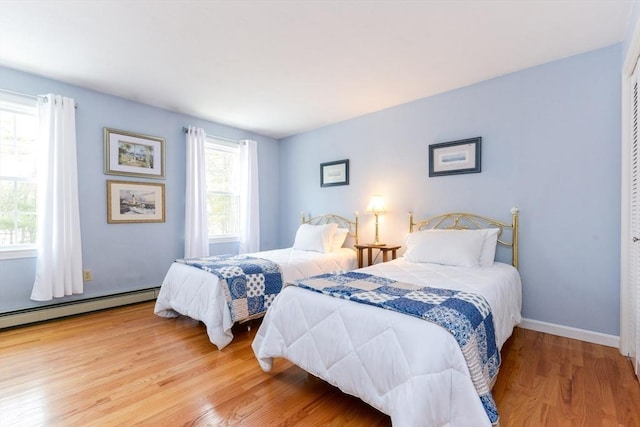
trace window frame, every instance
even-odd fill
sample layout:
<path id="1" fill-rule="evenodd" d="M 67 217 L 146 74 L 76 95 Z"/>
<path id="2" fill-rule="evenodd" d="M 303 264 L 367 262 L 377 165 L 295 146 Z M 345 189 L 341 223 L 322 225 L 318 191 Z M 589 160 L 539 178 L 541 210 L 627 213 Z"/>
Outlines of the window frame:
<path id="1" fill-rule="evenodd" d="M 207 134 L 205 146 L 205 154 L 210 150 L 232 152 L 239 156 L 239 152 L 240 148 L 238 143 L 229 141 L 213 136 L 208 136 Z M 240 233 L 215 236 L 208 235 L 208 241 L 210 244 L 229 243 L 238 243 L 240 240 Z M 218 194 L 230 194 L 240 196 L 240 190 L 238 189 L 238 193 L 214 192 Z M 207 189 L 207 198 L 211 191 L 212 190 Z M 207 209 L 207 218 L 208 220 L 209 213 Z M 209 223 L 207 223 L 208 227 Z"/>
<path id="2" fill-rule="evenodd" d="M 33 115 L 39 125 L 38 98 L 26 95 L 23 95 L 2 90 L 0 90 L 0 110 L 10 111 L 16 113 Z M 0 246 L 0 260 L 27 258 L 32 258 L 37 256 L 38 249 L 37 236 L 36 242 L 31 244 L 17 244 L 9 246 Z M 26 180 L 20 177 L 0 176 L 0 180 L 10 182 L 35 182 L 38 186 L 37 177 Z M 36 210 L 36 224 L 38 214 Z"/>

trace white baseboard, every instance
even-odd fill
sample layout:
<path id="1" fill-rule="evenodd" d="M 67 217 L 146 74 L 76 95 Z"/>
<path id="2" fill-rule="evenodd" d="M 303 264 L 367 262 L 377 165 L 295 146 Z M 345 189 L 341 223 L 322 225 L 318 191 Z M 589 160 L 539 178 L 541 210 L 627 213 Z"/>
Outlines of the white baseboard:
<path id="1" fill-rule="evenodd" d="M 39 308 L 0 315 L 0 329 L 23 325 L 58 318 L 141 302 L 157 299 L 159 288 L 154 288 L 111 296 Z M 619 348 L 620 342 L 620 337 L 561 325 L 523 318 L 518 326 L 522 328 L 606 346 Z"/>
<path id="2" fill-rule="evenodd" d="M 522 328 L 550 334 L 597 344 L 617 348 L 620 346 L 620 337 L 612 335 L 586 330 L 550 323 L 528 319 L 522 319 L 521 323 L 518 326 Z"/>
<path id="3" fill-rule="evenodd" d="M 117 295 L 101 297 L 49 306 L 11 312 L 0 315 L 0 329 L 23 325 L 79 314 L 136 303 L 153 300 L 157 298 L 159 288 L 155 288 L 145 290 L 129 292 Z"/>

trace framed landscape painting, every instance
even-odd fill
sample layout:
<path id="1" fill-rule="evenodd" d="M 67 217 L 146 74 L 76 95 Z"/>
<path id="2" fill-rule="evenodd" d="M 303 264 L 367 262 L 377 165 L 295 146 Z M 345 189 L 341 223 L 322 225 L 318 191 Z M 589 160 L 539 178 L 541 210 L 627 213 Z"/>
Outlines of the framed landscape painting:
<path id="1" fill-rule="evenodd" d="M 120 223 L 144 223 L 165 222 L 165 184 L 140 182 L 107 180 L 107 221 L 109 224 Z"/>
<path id="2" fill-rule="evenodd" d="M 157 137 L 119 130 L 104 128 L 105 174 L 165 179 L 165 139 Z"/>
<path id="3" fill-rule="evenodd" d="M 325 187 L 345 185 L 349 185 L 349 159 L 329 162 L 320 164 L 320 181 L 321 187 Z"/>
<path id="4" fill-rule="evenodd" d="M 475 173 L 481 172 L 481 136 L 473 138 L 429 145 L 429 177 L 458 174 Z"/>

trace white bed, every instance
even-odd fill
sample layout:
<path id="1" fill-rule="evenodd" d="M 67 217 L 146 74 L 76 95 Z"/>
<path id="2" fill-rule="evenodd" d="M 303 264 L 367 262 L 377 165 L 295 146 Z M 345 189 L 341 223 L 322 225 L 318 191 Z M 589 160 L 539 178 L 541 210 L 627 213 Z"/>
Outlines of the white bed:
<path id="1" fill-rule="evenodd" d="M 283 357 L 312 374 L 338 387 L 344 392 L 358 397 L 391 417 L 394 426 L 490 426 L 490 421 L 471 380 L 469 369 L 458 344 L 451 334 L 439 326 L 411 316 L 314 292 L 294 286 L 286 286 L 275 299 L 263 321 L 252 346 L 262 370 L 271 371 L 274 358 Z M 364 268 L 356 271 L 410 283 L 473 292 L 485 296 L 493 313 L 497 345 L 500 349 L 520 320 L 521 294 L 520 276 L 514 266 L 498 262 L 482 267 L 462 267 L 420 262 L 409 262 L 405 256 L 393 261 Z M 502 230 L 513 226 L 512 240 L 507 244 L 513 248 L 513 263 L 517 265 L 517 210 L 511 225 L 490 220 Z M 464 214 L 451 214 L 456 228 L 467 227 L 461 223 Z"/>
<path id="2" fill-rule="evenodd" d="M 218 349 L 222 349 L 232 341 L 233 337 L 231 329 L 234 323 L 223 288 L 217 276 L 206 271 L 175 261 L 170 267 L 161 286 L 154 309 L 156 315 L 169 318 L 184 315 L 204 323 L 210 340 Z M 347 236 L 357 241 L 357 219 L 353 222 L 337 215 L 330 214 L 303 220 L 303 224 L 296 235 L 294 246 L 290 248 L 259 252 L 246 255 L 273 261 L 280 267 L 283 283 L 327 272 L 355 269 L 357 265 L 355 250 L 346 247 L 328 248 L 326 253 L 312 250 L 317 240 L 309 239 L 303 242 L 300 238 L 303 226 L 321 227 L 327 224 L 337 224 L 340 229 L 347 230 Z"/>

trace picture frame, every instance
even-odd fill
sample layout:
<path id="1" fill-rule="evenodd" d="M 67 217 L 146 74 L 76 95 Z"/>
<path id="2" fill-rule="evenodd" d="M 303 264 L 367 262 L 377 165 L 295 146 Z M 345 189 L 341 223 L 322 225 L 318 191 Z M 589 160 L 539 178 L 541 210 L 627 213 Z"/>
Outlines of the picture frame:
<path id="1" fill-rule="evenodd" d="M 343 159 L 343 160 L 321 163 L 320 166 L 320 186 L 323 187 L 339 186 L 344 185 L 349 185 L 349 159 Z"/>
<path id="2" fill-rule="evenodd" d="M 107 180 L 107 223 L 111 224 L 122 223 L 161 223 L 165 222 L 165 184 L 161 183 Z"/>
<path id="3" fill-rule="evenodd" d="M 481 173 L 481 136 L 472 138 L 429 145 L 429 177 L 441 176 L 458 174 Z"/>
<path id="4" fill-rule="evenodd" d="M 105 174 L 160 179 L 165 179 L 165 139 L 158 137 L 104 127 L 104 140 Z"/>

